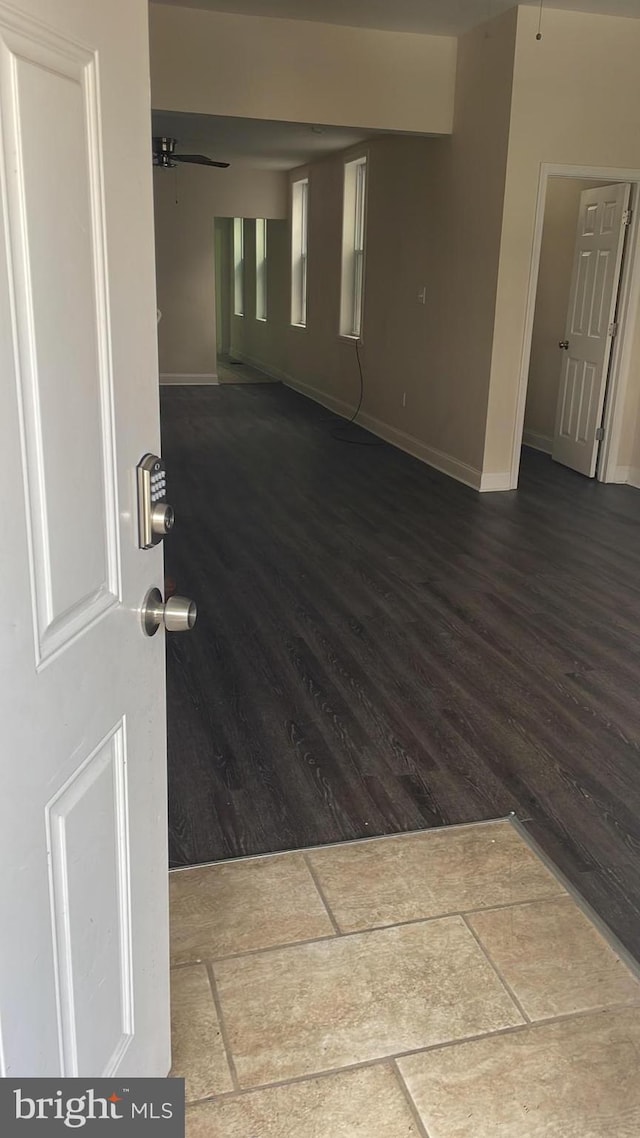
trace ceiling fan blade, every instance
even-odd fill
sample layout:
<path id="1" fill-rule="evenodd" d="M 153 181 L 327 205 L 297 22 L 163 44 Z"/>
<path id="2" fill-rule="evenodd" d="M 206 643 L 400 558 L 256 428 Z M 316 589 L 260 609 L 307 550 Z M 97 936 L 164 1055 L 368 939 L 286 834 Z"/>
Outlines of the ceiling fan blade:
<path id="1" fill-rule="evenodd" d="M 193 154 L 174 154 L 172 156 L 173 160 L 178 162 L 196 164 L 207 166 L 222 168 L 228 168 L 231 163 L 225 162 L 220 162 L 212 160 L 206 156 Z"/>

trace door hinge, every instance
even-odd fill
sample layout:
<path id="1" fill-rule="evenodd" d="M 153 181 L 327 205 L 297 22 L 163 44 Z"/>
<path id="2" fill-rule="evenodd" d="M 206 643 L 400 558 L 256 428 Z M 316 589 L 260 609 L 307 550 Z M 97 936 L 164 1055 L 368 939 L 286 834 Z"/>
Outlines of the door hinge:
<path id="1" fill-rule="evenodd" d="M 595 434 L 596 441 L 602 441 L 604 438 L 604 427 L 598 427 Z"/>
<path id="2" fill-rule="evenodd" d="M 624 226 L 629 226 L 631 222 L 633 212 L 632 209 L 628 209 L 623 212 L 622 222 Z"/>
<path id="3" fill-rule="evenodd" d="M 618 322 L 614 322 L 609 324 L 608 329 L 608 335 L 611 337 L 615 337 L 617 333 L 618 327 Z"/>

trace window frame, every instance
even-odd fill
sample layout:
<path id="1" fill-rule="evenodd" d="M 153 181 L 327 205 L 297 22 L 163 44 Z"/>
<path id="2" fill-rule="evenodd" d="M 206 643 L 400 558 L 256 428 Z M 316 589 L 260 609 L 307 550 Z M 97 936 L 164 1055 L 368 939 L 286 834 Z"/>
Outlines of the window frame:
<path id="1" fill-rule="evenodd" d="M 309 177 L 305 176 L 292 182 L 291 195 L 291 301 L 290 322 L 292 327 L 303 329 L 307 328 L 308 310 L 308 236 L 309 214 Z"/>
<path id="2" fill-rule="evenodd" d="M 255 319 L 263 323 L 267 321 L 268 313 L 268 290 L 267 267 L 268 245 L 268 224 L 266 218 L 256 218 L 255 225 Z"/>
<path id="3" fill-rule="evenodd" d="M 233 312 L 236 317 L 244 317 L 245 313 L 245 251 L 244 228 L 244 218 L 233 217 Z"/>
<path id="4" fill-rule="evenodd" d="M 363 154 L 344 162 L 342 259 L 339 336 L 349 341 L 362 340 L 365 288 L 368 179 L 368 154 Z"/>

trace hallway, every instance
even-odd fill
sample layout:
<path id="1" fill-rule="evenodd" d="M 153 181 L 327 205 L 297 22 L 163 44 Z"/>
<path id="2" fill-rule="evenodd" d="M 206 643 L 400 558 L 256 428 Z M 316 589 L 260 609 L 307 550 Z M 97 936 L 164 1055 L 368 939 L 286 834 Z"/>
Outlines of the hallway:
<path id="1" fill-rule="evenodd" d="M 278 385 L 163 389 L 163 446 L 178 526 L 166 545 L 167 571 L 182 592 L 197 598 L 201 616 L 192 636 L 168 638 L 170 839 L 173 866 L 515 814 L 548 855 L 633 953 L 640 957 L 640 494 L 629 487 L 601 486 L 526 451 L 519 493 L 482 496 L 353 428 L 339 437 L 374 445 L 348 445 L 335 436 L 338 423 L 325 409 Z"/>

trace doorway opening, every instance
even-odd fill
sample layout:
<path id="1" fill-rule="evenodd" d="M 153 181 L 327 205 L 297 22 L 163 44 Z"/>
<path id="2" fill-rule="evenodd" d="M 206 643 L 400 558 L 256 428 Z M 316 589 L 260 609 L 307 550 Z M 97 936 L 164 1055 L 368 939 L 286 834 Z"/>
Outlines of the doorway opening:
<path id="1" fill-rule="evenodd" d="M 282 324 L 282 312 L 287 302 L 287 282 L 281 268 L 287 263 L 288 222 L 284 219 L 218 216 L 214 221 L 216 370 L 219 384 L 249 384 L 278 382 L 265 368 L 264 360 L 273 359 L 274 317 Z"/>
<path id="2" fill-rule="evenodd" d="M 572 868 L 575 832 L 598 865 L 613 856 L 593 839 L 593 806 L 584 806 L 585 763 L 597 780 L 603 749 L 601 709 L 607 699 L 610 653 L 617 650 L 616 696 L 625 702 L 606 739 L 613 775 L 597 798 L 600 814 L 616 820 L 620 888 L 602 912 L 622 931 L 623 894 L 635 902 L 639 886 L 625 868 L 624 815 L 637 800 L 637 756 L 625 724 L 637 685 L 637 658 L 629 632 L 637 625 L 638 496 L 626 487 L 594 485 L 556 464 L 542 477 L 527 454 L 519 495 L 480 495 L 392 446 L 374 446 L 353 427 L 353 446 L 337 439 L 331 410 L 345 410 L 354 393 L 353 341 L 339 338 L 344 154 L 339 150 L 308 168 L 308 327 L 293 302 L 293 256 L 286 210 L 292 203 L 289 172 L 265 181 L 253 166 L 234 183 L 208 170 L 183 179 L 179 211 L 158 170 L 157 182 L 163 326 L 172 318 L 176 344 L 209 371 L 216 356 L 195 354 L 201 326 L 212 336 L 215 306 L 212 255 L 214 217 L 233 232 L 234 218 L 243 218 L 244 294 L 234 291 L 235 258 L 227 255 L 227 283 L 218 288 L 231 328 L 222 342 L 242 361 L 281 377 L 281 384 L 168 383 L 162 390 L 163 453 L 178 523 L 166 549 L 166 566 L 180 593 L 197 598 L 201 613 L 190 636 L 167 638 L 171 865 L 178 868 L 517 814 Z M 365 302 L 386 330 L 387 299 L 410 279 L 392 227 L 400 146 L 371 140 L 367 248 L 387 255 L 367 258 Z M 266 300 L 257 287 L 256 219 L 267 216 Z M 570 672 L 573 661 L 584 661 L 596 682 L 587 692 L 581 670 L 561 694 L 549 677 Z M 594 900 L 611 893 L 605 869 L 588 877 Z M 585 642 L 583 612 L 594 596 L 600 598 Z M 633 180 L 616 172 L 599 172 L 599 184 Z M 394 397 L 402 401 L 405 375 L 396 367 Z M 195 371 L 176 355 L 164 371 Z M 421 218 L 425 196 L 412 190 L 412 203 Z M 403 221 L 406 240 L 414 237 L 411 211 Z M 616 592 L 607 587 L 616 554 Z M 541 242 L 547 182 L 539 213 Z M 531 581 L 536 582 L 535 613 L 531 615 Z M 198 287 L 192 301 L 192 262 Z"/>
<path id="3" fill-rule="evenodd" d="M 629 441 L 624 438 L 625 408 L 633 393 L 630 361 L 640 289 L 640 228 L 638 221 L 639 171 L 603 168 L 545 165 L 541 168 L 520 379 L 519 402 L 512 462 L 512 486 L 517 487 L 522 446 L 532 447 L 600 482 L 627 482 L 629 473 L 623 457 Z"/>
<path id="4" fill-rule="evenodd" d="M 227 363 L 230 351 L 230 317 L 231 307 L 230 286 L 227 269 L 231 256 L 232 233 L 231 231 L 232 219 L 228 218 L 216 217 L 214 221 L 214 255 L 215 277 L 215 334 L 218 375 L 221 367 Z"/>

